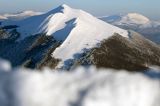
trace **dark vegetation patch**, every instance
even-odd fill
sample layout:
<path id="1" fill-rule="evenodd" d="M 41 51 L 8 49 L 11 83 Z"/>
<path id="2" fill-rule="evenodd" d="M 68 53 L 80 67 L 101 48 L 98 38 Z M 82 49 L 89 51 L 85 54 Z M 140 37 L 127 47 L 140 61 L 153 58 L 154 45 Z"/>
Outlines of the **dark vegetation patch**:
<path id="1" fill-rule="evenodd" d="M 121 69 L 125 69 L 133 71 L 137 70 L 143 70 L 147 69 L 149 65 L 156 65 L 160 66 L 160 48 L 155 44 L 148 40 L 144 38 L 138 34 L 134 32 L 130 32 L 131 37 L 130 39 L 122 37 L 122 36 L 118 34 L 114 34 L 112 37 L 101 42 L 100 47 L 94 48 L 91 51 L 93 52 L 90 57 L 92 59 L 92 63 L 98 67 L 99 68 L 108 68 Z"/>
<path id="2" fill-rule="evenodd" d="M 54 58 L 55 57 L 51 57 L 51 54 L 61 43 L 55 40 L 53 36 L 48 36 L 44 34 L 40 34 L 42 35 L 38 35 L 37 39 L 35 39 L 35 40 L 26 50 L 26 55 L 24 59 L 23 66 L 29 68 L 35 68 L 42 69 L 44 67 L 55 68 L 56 64 L 58 64 L 59 60 Z"/>
<path id="3" fill-rule="evenodd" d="M 7 30 L 10 29 L 14 29 L 18 27 L 17 25 L 10 25 L 6 26 L 4 26 L 1 28 Z"/>
<path id="4" fill-rule="evenodd" d="M 46 36 L 46 34 L 40 34 L 37 38 L 28 49 L 28 51 L 32 51 L 32 50 L 41 46 L 44 46 L 51 42 L 53 42 L 53 43 L 57 41 L 51 36 Z"/>
<path id="5" fill-rule="evenodd" d="M 44 57 L 36 66 L 37 69 L 41 69 L 45 67 L 48 67 L 52 69 L 56 69 L 55 68 L 58 64 L 60 61 L 59 59 L 55 59 L 55 58 L 51 56 L 53 52 L 57 47 L 61 45 L 61 43 L 59 42 L 57 42 L 49 48 L 44 55 Z"/>
<path id="6" fill-rule="evenodd" d="M 4 39 L 8 37 L 8 35 L 6 31 L 4 29 L 0 28 L 0 39 Z"/>
<path id="7" fill-rule="evenodd" d="M 20 36 L 20 35 L 19 31 L 18 33 L 16 28 L 12 29 L 9 31 L 6 30 L 2 28 L 0 28 L 0 40 L 4 40 L 13 41 L 17 40 Z"/>
<path id="8" fill-rule="evenodd" d="M 0 28 L 0 57 L 9 61 L 12 63 L 13 67 L 19 66 L 23 66 L 29 68 L 41 68 L 46 65 L 48 66 L 52 66 L 51 68 L 53 67 L 54 61 L 57 64 L 58 60 L 53 58 L 49 56 L 51 56 L 51 54 L 50 52 L 56 48 L 58 44 L 59 46 L 61 43 L 55 40 L 54 37 L 50 36 L 48 36 L 45 34 L 41 34 L 33 35 L 29 36 L 22 40 L 18 41 L 17 40 L 20 36 L 16 29 L 11 29 L 13 30 L 8 31 L 4 29 Z M 50 64 L 51 64 L 52 62 L 52 65 L 47 65 Z M 46 61 L 48 61 L 48 64 L 47 63 Z M 50 62 L 49 60 L 50 58 Z M 51 60 L 55 60 L 53 61 Z M 48 54 L 48 57 L 47 56 Z"/>

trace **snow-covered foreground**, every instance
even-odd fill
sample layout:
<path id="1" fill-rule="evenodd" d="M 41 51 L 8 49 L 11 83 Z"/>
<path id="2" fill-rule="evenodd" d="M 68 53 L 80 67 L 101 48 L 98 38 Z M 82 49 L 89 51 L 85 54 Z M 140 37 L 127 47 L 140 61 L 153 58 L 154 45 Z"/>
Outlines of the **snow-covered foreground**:
<path id="1" fill-rule="evenodd" d="M 19 68 L 8 71 L 8 66 L 7 68 L 3 67 L 0 72 L 0 106 L 159 106 L 160 102 L 159 100 L 160 98 L 160 78 L 153 78 L 141 73 L 129 73 L 125 71 L 121 71 L 117 72 L 110 69 L 102 69 L 98 70 L 92 67 L 88 69 L 79 68 L 71 72 L 59 71 L 61 72 L 56 72 L 53 70 L 45 69 L 45 72 L 36 72 L 36 71 Z M 7 62 L 3 65 L 7 66 Z"/>

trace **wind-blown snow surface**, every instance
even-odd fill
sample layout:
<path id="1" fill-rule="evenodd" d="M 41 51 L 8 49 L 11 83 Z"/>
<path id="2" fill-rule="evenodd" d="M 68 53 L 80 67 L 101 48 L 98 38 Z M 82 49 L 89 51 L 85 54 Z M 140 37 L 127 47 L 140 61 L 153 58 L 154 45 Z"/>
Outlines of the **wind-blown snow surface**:
<path id="1" fill-rule="evenodd" d="M 159 100 L 160 98 L 160 79 L 148 76 L 142 73 L 131 73 L 124 71 L 116 71 L 109 69 L 96 69 L 92 67 L 88 69 L 80 68 L 70 72 L 61 71 L 56 73 L 55 70 L 44 69 L 44 72 L 37 72 L 32 70 L 22 69 L 11 69 L 10 72 L 3 72 L 4 68 L 1 69 L 1 65 L 0 67 L 0 106 L 159 106 L 160 102 Z"/>

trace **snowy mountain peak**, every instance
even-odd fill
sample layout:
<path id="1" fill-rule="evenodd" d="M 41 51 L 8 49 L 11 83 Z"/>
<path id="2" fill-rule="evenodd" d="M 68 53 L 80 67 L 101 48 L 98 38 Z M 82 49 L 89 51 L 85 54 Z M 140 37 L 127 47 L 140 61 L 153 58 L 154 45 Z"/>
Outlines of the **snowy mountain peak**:
<path id="1" fill-rule="evenodd" d="M 65 4 L 61 5 L 54 9 L 48 12 L 47 14 L 54 14 L 59 12 L 63 13 L 69 11 L 71 11 L 72 8 Z"/>
<path id="2" fill-rule="evenodd" d="M 123 17 L 123 20 L 127 20 L 134 23 L 143 24 L 149 23 L 150 21 L 148 18 L 140 14 L 136 13 L 128 13 L 127 15 Z"/>
<path id="3" fill-rule="evenodd" d="M 66 9 L 68 8 L 72 8 L 68 6 L 69 5 L 63 4 L 60 6 Z"/>
<path id="4" fill-rule="evenodd" d="M 120 14 L 107 16 L 101 17 L 100 18 L 100 19 L 113 25 L 117 26 L 121 28 L 127 29 L 131 29 L 137 32 L 138 32 L 144 36 L 152 41 L 153 41 L 159 44 L 160 43 L 160 39 L 159 35 L 160 31 L 160 21 L 156 21 L 148 18 L 147 17 L 142 15 L 138 13 L 130 13 L 121 15 Z"/>
<path id="5" fill-rule="evenodd" d="M 62 41 L 62 43 L 52 54 L 53 57 L 61 60 L 60 65 L 59 63 L 58 68 L 61 68 L 67 60 L 73 59 L 75 54 L 85 52 L 82 50 L 90 49 L 97 46 L 102 40 L 107 39 L 115 34 L 116 32 L 124 37 L 128 37 L 128 31 L 109 24 L 103 21 L 102 21 L 88 13 L 82 10 L 70 8 L 70 7 L 64 4 L 44 14 L 39 15 L 28 18 L 21 21 L 16 22 L 15 25 L 19 26 L 17 30 L 20 34 L 21 32 L 21 39 L 23 39 L 28 36 L 36 34 L 44 33 L 48 36 L 52 36 L 58 41 Z"/>
<path id="6" fill-rule="evenodd" d="M 115 25 L 143 25 L 147 24 L 147 25 L 151 23 L 151 20 L 143 15 L 138 13 L 130 13 L 126 14 L 122 15 L 123 14 L 118 15 L 114 15 L 103 17 L 101 17 L 99 18 L 107 22 L 111 23 Z"/>

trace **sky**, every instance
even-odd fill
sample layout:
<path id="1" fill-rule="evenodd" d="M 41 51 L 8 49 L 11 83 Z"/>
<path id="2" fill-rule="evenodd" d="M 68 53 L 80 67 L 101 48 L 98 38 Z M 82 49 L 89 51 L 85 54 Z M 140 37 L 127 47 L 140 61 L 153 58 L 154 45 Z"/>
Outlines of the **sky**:
<path id="1" fill-rule="evenodd" d="M 102 16 L 118 14 L 122 14 L 132 12 L 140 13 L 152 19 L 156 20 L 160 20 L 160 0 L 0 0 L 0 13 L 14 13 L 26 10 L 30 10 L 39 11 L 43 12 L 51 10 L 57 7 L 62 4 L 66 4 L 70 6 L 71 7 L 81 9 L 86 11 L 96 16 Z"/>

